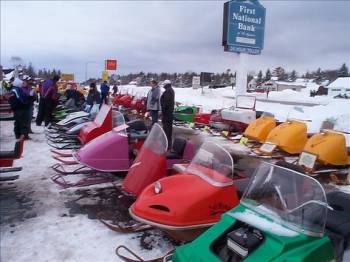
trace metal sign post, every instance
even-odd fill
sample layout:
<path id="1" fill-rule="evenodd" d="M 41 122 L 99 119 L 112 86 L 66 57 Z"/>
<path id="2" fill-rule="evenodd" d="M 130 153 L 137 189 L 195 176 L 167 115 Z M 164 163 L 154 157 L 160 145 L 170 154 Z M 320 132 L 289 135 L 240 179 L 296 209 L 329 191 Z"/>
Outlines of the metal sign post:
<path id="1" fill-rule="evenodd" d="M 265 19 L 266 9 L 256 0 L 235 0 L 224 3 L 223 30 L 223 36 L 222 43 L 224 47 L 224 51 L 238 53 L 239 69 L 237 72 L 236 87 L 236 95 L 241 95 L 246 93 L 247 77 L 247 58 L 246 54 L 255 55 L 259 55 L 263 47 L 264 39 Z M 245 53 L 244 55 L 240 53 Z"/>

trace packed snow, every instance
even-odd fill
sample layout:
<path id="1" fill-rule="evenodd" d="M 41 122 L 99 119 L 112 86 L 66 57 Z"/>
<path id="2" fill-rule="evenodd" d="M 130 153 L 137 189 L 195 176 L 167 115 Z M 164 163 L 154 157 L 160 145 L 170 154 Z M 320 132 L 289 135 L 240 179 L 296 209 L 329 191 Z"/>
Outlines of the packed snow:
<path id="1" fill-rule="evenodd" d="M 89 219 L 86 214 L 70 214 L 70 210 L 66 203 L 79 197 L 76 193 L 77 188 L 63 189 L 49 179 L 54 173 L 49 167 L 56 162 L 52 159 L 49 147 L 46 143 L 43 127 L 37 127 L 33 122 L 32 127 L 34 132 L 31 136 L 31 140 L 25 141 L 23 157 L 15 162 L 15 166 L 23 166 L 23 171 L 19 172 L 20 178 L 7 186 L 11 187 L 16 186 L 15 191 L 20 198 L 27 198 L 31 205 L 25 205 L 28 209 L 23 219 L 2 225 L 0 234 L 1 242 L 0 260 L 8 262 L 51 261 L 119 261 L 114 252 L 116 245 L 126 245 L 144 258 L 152 258 L 160 256 L 174 247 L 159 231 L 154 231 L 156 244 L 152 250 L 141 249 L 139 237 L 142 233 L 128 234 L 122 234 L 111 231 L 103 225 L 96 219 Z M 309 97 L 307 90 L 300 92 L 287 90 L 280 92 L 270 92 L 269 97 L 264 94 L 251 93 L 258 98 L 256 109 L 273 113 L 277 119 L 283 121 L 289 118 L 295 118 L 307 121 L 309 132 L 317 132 L 323 120 L 330 119 L 335 123 L 335 129 L 350 133 L 350 112 L 346 109 L 350 108 L 350 100 L 336 99 L 328 97 Z M 235 105 L 233 88 L 228 87 L 221 89 L 207 89 L 175 88 L 176 100 L 184 104 L 200 106 L 203 112 L 209 112 L 213 109 L 227 108 Z M 2 121 L 0 131 L 1 150 L 12 149 L 14 144 L 13 121 Z M 150 87 L 139 87 L 132 85 L 120 86 L 121 91 L 145 96 Z M 111 186 L 111 183 L 87 187 L 93 189 Z M 339 189 L 350 193 L 350 186 L 338 186 Z M 344 261 L 350 261 L 350 251 L 345 254 Z M 294 104 L 285 104 L 286 101 Z M 311 103 L 306 105 L 302 103 Z"/>

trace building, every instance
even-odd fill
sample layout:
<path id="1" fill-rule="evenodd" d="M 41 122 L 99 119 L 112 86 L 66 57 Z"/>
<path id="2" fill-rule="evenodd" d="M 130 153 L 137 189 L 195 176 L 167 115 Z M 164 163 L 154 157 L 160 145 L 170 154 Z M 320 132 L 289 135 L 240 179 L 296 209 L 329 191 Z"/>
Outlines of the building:
<path id="1" fill-rule="evenodd" d="M 350 77 L 340 77 L 338 78 L 327 86 L 326 88 L 328 89 L 328 95 L 333 97 L 339 95 L 345 95 L 349 97 L 350 97 Z"/>
<path id="2" fill-rule="evenodd" d="M 282 81 L 278 81 L 277 78 L 273 77 L 271 80 L 264 82 L 261 86 L 261 88 L 266 90 L 273 91 L 282 91 L 288 89 L 300 92 L 303 88 L 305 88 L 307 83 L 298 79 L 298 81 L 290 82 Z"/>

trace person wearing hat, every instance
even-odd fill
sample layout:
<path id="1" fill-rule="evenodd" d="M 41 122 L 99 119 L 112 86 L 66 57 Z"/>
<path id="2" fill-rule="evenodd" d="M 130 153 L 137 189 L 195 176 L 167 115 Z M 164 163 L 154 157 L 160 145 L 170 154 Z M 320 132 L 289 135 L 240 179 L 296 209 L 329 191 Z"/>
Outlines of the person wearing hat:
<path id="1" fill-rule="evenodd" d="M 9 97 L 9 101 L 12 111 L 13 109 L 14 115 L 14 131 L 16 139 L 19 139 L 21 135 L 24 135 L 25 139 L 29 139 L 28 133 L 29 133 L 28 123 L 27 118 L 28 118 L 29 104 L 28 97 L 25 92 L 23 88 L 24 82 L 18 78 L 15 78 L 13 82 L 13 86 L 11 92 L 11 96 Z"/>
<path id="2" fill-rule="evenodd" d="M 152 79 L 150 82 L 151 87 L 152 87 L 150 91 L 148 92 L 147 97 L 147 110 L 150 114 L 152 121 L 152 127 L 153 125 L 153 124 L 158 122 L 158 115 L 160 108 L 159 97 L 160 99 L 160 89 L 156 80 Z"/>
<path id="3" fill-rule="evenodd" d="M 101 94 L 101 99 L 103 103 L 108 104 L 109 95 L 110 87 L 108 86 L 107 81 L 105 81 L 101 84 L 100 88 Z"/>
<path id="4" fill-rule="evenodd" d="M 170 151 L 172 144 L 172 132 L 173 118 L 173 114 L 175 102 L 175 94 L 173 89 L 171 85 L 171 81 L 166 79 L 163 83 L 163 87 L 165 90 L 160 98 L 161 107 L 162 113 L 162 121 L 163 129 L 167 137 L 168 141 L 168 148 Z"/>

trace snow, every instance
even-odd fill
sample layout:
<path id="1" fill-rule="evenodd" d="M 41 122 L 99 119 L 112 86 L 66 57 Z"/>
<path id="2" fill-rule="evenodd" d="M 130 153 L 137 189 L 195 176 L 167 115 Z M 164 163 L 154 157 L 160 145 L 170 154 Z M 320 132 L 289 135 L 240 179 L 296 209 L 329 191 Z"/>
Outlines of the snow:
<path id="1" fill-rule="evenodd" d="M 350 89 L 350 77 L 340 77 L 338 78 L 327 86 L 327 88 L 339 88 Z"/>
<path id="2" fill-rule="evenodd" d="M 237 219 L 255 227 L 266 232 L 271 232 L 271 233 L 279 236 L 290 237 L 295 237 L 299 235 L 299 233 L 297 232 L 284 227 L 276 222 L 270 221 L 254 212 L 250 210 L 247 209 L 243 211 L 245 212 L 229 212 L 228 214 Z"/>

